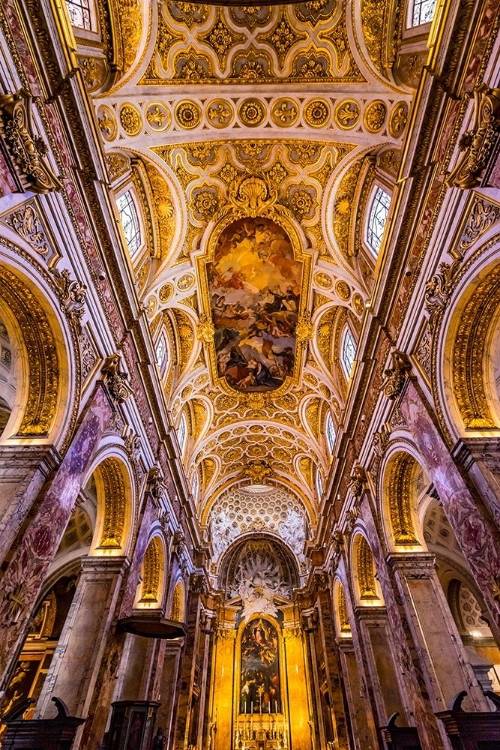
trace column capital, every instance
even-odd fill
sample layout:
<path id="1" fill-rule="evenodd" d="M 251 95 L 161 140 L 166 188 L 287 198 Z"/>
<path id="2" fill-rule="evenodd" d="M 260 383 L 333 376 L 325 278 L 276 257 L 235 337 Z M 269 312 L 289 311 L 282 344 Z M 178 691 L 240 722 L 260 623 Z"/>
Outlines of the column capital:
<path id="1" fill-rule="evenodd" d="M 436 565 L 435 555 L 424 551 L 422 552 L 394 552 L 387 555 L 386 561 L 391 568 L 402 573 L 408 578 L 429 578 L 433 575 Z"/>
<path id="2" fill-rule="evenodd" d="M 130 566 L 130 558 L 123 556 L 86 556 L 81 559 L 81 564 L 82 572 L 86 578 L 93 576 L 99 577 L 117 575 L 125 573 Z"/>

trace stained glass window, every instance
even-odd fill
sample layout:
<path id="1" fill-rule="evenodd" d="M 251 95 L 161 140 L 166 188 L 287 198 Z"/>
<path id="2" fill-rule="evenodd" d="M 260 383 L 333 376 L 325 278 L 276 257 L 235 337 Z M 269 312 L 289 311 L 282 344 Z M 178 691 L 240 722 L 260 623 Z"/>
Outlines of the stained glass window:
<path id="1" fill-rule="evenodd" d="M 436 0 L 414 0 L 413 5 L 412 26 L 419 26 L 431 22 L 433 19 L 436 6 Z"/>
<path id="2" fill-rule="evenodd" d="M 199 477 L 198 472 L 196 469 L 192 480 L 192 493 L 193 499 L 196 503 L 197 500 L 199 487 Z"/>
<path id="3" fill-rule="evenodd" d="M 117 204 L 128 248 L 131 256 L 135 255 L 141 244 L 141 235 L 139 221 L 137 211 L 134 200 L 130 191 L 126 191 L 117 200 Z"/>
<path id="4" fill-rule="evenodd" d="M 316 470 L 316 487 L 318 495 L 319 500 L 320 499 L 322 498 L 323 490 L 323 481 L 322 476 L 320 471 L 317 467 Z"/>
<path id="5" fill-rule="evenodd" d="M 89 0 L 66 0 L 66 2 L 71 22 L 73 26 L 87 30 L 92 31 L 90 7 Z"/>
<path id="6" fill-rule="evenodd" d="M 156 357 L 157 363 L 161 371 L 163 371 L 167 356 L 167 352 L 165 336 L 161 335 L 157 342 L 156 347 Z"/>
<path id="7" fill-rule="evenodd" d="M 183 415 L 180 422 L 177 432 L 177 435 L 181 454 L 183 453 L 186 441 L 187 433 L 187 428 L 185 415 Z"/>
<path id="8" fill-rule="evenodd" d="M 328 412 L 326 420 L 326 435 L 328 446 L 330 453 L 332 453 L 336 438 L 336 432 L 332 417 Z"/>
<path id="9" fill-rule="evenodd" d="M 344 370 L 348 379 L 350 377 L 356 355 L 356 344 L 349 327 L 346 327 L 342 340 L 341 353 L 341 359 Z"/>
<path id="10" fill-rule="evenodd" d="M 382 243 L 382 239 L 389 211 L 391 196 L 381 188 L 377 187 L 371 204 L 367 226 L 366 239 L 369 246 L 376 256 L 378 254 Z"/>

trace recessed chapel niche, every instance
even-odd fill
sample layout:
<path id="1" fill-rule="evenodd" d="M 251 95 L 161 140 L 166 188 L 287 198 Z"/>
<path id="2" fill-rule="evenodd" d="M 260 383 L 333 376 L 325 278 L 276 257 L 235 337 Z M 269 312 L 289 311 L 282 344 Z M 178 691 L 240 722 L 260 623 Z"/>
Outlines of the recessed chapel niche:
<path id="1" fill-rule="evenodd" d="M 274 391 L 294 372 L 296 355 L 296 329 L 300 307 L 303 263 L 295 259 L 291 240 L 285 230 L 271 219 L 263 217 L 245 217 L 232 223 L 224 229 L 218 239 L 212 261 L 206 266 L 212 318 L 215 331 L 214 339 L 217 373 L 231 388 L 244 393 Z"/>

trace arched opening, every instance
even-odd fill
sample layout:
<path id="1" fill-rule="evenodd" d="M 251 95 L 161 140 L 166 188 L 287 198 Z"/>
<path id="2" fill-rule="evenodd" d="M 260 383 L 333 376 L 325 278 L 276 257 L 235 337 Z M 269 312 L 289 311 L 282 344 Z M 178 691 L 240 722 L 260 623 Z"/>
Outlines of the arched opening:
<path id="1" fill-rule="evenodd" d="M 101 461 L 94 470 L 86 485 L 85 490 L 95 495 L 97 514 L 96 528 L 90 553 L 94 555 L 118 555 L 125 554 L 129 543 L 133 514 L 133 494 L 131 477 L 123 460 L 115 456 L 108 456 Z"/>
<path id="2" fill-rule="evenodd" d="M 418 524 L 417 508 L 421 497 L 429 485 L 422 468 L 416 459 L 406 451 L 398 451 L 391 455 L 385 468 L 382 488 L 383 496 L 383 504 L 388 534 L 391 546 L 406 548 L 420 548 L 419 534 L 417 530 Z"/>
<path id="3" fill-rule="evenodd" d="M 490 689 L 500 694 L 500 649 L 488 624 L 487 610 L 481 595 L 475 584 L 466 560 L 461 551 L 453 531 L 438 500 L 434 498 L 426 506 L 423 521 L 424 537 L 428 550 L 436 555 L 437 574 L 471 666 L 483 690 Z"/>
<path id="4" fill-rule="evenodd" d="M 145 553 L 142 565 L 142 581 L 138 593 L 138 598 L 136 606 L 139 608 L 160 608 L 162 604 L 164 587 L 165 563 L 164 547 L 159 536 L 155 536 L 149 543 Z"/>
<path id="5" fill-rule="evenodd" d="M 383 603 L 379 585 L 375 577 L 376 571 L 375 563 L 372 551 L 368 542 L 362 533 L 357 533 L 354 538 L 352 548 L 352 567 L 357 599 L 359 604 L 363 606 L 379 606 Z"/>
<path id="6" fill-rule="evenodd" d="M 171 606 L 170 619 L 177 622 L 185 622 L 185 588 L 182 580 L 178 580 L 175 584 L 173 589 Z"/>
<path id="7" fill-rule="evenodd" d="M 352 633 L 348 616 L 347 605 L 344 587 L 342 583 L 337 579 L 334 585 L 334 602 L 335 610 L 336 628 L 337 636 L 340 638 L 352 638 Z"/>

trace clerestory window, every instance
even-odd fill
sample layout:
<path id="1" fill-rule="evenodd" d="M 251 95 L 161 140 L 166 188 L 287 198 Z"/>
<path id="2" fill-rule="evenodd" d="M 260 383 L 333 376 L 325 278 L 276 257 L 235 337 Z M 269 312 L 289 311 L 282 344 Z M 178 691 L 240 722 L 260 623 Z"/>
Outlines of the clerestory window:
<path id="1" fill-rule="evenodd" d="M 333 450 L 336 438 L 336 432 L 332 417 L 328 412 L 326 420 L 326 437 L 329 450 L 330 454 L 334 451 Z"/>
<path id="2" fill-rule="evenodd" d="M 372 251 L 376 256 L 379 253 L 390 207 L 391 196 L 380 187 L 377 187 L 373 197 L 369 212 L 366 233 L 366 241 Z"/>
<path id="3" fill-rule="evenodd" d="M 425 24 L 431 22 L 433 19 L 436 7 L 436 0 L 413 0 L 412 25 L 413 27 Z"/>
<path id="4" fill-rule="evenodd" d="M 90 5 L 89 0 L 66 0 L 66 3 L 72 25 L 76 27 L 91 31 L 92 29 Z"/>
<path id="5" fill-rule="evenodd" d="M 321 473 L 318 467 L 316 467 L 316 474 L 315 478 L 316 482 L 316 489 L 318 494 L 318 498 L 321 500 L 323 492 L 323 481 Z"/>
<path id="6" fill-rule="evenodd" d="M 137 252 L 141 245 L 141 234 L 139 220 L 135 202 L 130 190 L 128 190 L 117 198 L 117 205 L 125 237 L 131 258 Z"/>
<path id="7" fill-rule="evenodd" d="M 347 378 L 349 379 L 351 375 L 356 355 L 356 343 L 348 326 L 346 326 L 342 339 L 341 346 L 341 360 L 343 368 Z"/>

